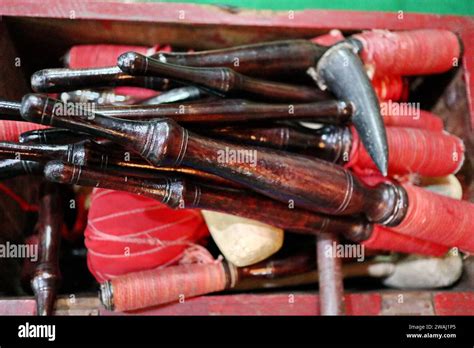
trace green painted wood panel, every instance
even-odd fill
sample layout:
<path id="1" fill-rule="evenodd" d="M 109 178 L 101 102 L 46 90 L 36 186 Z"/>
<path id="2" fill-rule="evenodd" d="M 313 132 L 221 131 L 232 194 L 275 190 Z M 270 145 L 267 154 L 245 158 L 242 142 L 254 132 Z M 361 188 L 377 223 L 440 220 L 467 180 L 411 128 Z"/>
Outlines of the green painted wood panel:
<path id="1" fill-rule="evenodd" d="M 423 13 L 445 14 L 469 16 L 474 16 L 474 0 L 272 0 L 181 0 L 177 1 L 167 0 L 139 0 L 139 2 L 166 2 L 187 3 L 210 4 L 237 7 L 250 9 L 293 10 L 318 9 L 352 10 L 365 11 L 379 11 L 394 12 L 401 11 Z"/>

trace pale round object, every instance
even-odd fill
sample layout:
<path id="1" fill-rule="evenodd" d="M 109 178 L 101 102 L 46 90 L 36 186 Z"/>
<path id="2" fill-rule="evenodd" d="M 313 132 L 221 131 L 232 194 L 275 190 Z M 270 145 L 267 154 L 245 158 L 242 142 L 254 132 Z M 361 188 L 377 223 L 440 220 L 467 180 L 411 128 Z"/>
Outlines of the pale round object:
<path id="1" fill-rule="evenodd" d="M 421 183 L 422 187 L 433 192 L 450 197 L 454 199 L 461 200 L 463 194 L 461 185 L 459 180 L 452 174 L 447 176 L 441 177 L 431 177 L 433 178 L 425 177 L 421 178 Z"/>
<path id="2" fill-rule="evenodd" d="M 216 244 L 226 260 L 238 267 L 244 267 L 262 261 L 277 252 L 283 246 L 284 230 L 257 221 L 232 215 L 216 212 L 203 210 L 202 214 L 207 224 L 209 230 Z"/>

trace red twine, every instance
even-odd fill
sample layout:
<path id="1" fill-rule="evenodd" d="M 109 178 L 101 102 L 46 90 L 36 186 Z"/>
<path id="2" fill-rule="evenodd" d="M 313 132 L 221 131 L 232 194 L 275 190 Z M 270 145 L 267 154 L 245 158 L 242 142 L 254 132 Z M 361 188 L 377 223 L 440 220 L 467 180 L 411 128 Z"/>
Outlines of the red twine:
<path id="1" fill-rule="evenodd" d="M 460 56 L 461 48 L 458 38 L 453 32 L 445 30 L 425 29 L 427 30 L 418 30 L 394 32 L 379 30 L 369 31 L 354 35 L 364 45 L 360 55 L 365 64 L 373 68 L 376 74 L 385 75 L 420 75 L 437 73 L 441 73 L 450 70 L 457 62 Z"/>
<path id="2" fill-rule="evenodd" d="M 405 253 L 413 253 L 423 255 L 437 256 L 438 257 L 442 256 L 449 251 L 449 247 L 438 244 L 411 236 L 402 234 L 395 232 L 388 228 L 377 225 L 375 225 L 372 233 L 369 239 L 365 240 L 361 244 L 370 249 L 391 251 Z"/>
<path id="3" fill-rule="evenodd" d="M 474 205 L 470 202 L 452 199 L 418 187 L 406 183 L 402 185 L 408 193 L 408 207 L 406 215 L 403 220 L 399 225 L 392 228 L 393 231 L 444 245 L 450 247 L 457 247 L 462 250 L 470 253 L 474 252 Z"/>
<path id="4" fill-rule="evenodd" d="M 118 311 L 127 311 L 136 309 L 145 308 L 186 299 L 191 297 L 214 292 L 224 290 L 226 285 L 226 276 L 221 262 L 217 262 L 210 264 L 193 264 L 173 266 L 167 268 L 156 270 L 152 270 L 128 274 L 124 276 L 118 277 L 112 280 L 114 308 Z"/>
<path id="5" fill-rule="evenodd" d="M 464 145 L 461 139 L 446 133 L 434 132 L 420 129 L 396 127 L 386 127 L 389 155 L 388 171 L 389 175 L 403 175 L 415 173 L 425 176 L 444 176 L 455 173 L 460 169 L 464 160 Z M 352 128 L 353 139 L 351 152 L 349 161 L 346 166 L 358 173 L 367 173 L 378 169 L 375 164 L 361 143 L 357 132 Z"/>
<path id="6" fill-rule="evenodd" d="M 381 112 L 385 126 L 392 127 L 400 127 L 417 128 L 439 132 L 444 130 L 443 120 L 438 116 L 430 112 L 423 110 L 418 110 L 413 114 L 406 114 L 399 112 L 403 107 L 403 103 L 381 103 Z"/>

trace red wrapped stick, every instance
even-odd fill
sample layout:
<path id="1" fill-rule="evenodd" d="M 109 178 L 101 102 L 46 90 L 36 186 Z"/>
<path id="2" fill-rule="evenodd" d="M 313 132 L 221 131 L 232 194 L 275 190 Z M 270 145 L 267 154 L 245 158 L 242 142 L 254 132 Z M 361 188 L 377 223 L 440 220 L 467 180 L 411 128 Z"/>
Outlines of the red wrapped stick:
<path id="1" fill-rule="evenodd" d="M 450 70 L 457 62 L 461 54 L 461 44 L 459 39 L 453 32 L 445 30 L 429 29 L 418 30 L 394 32 L 379 30 L 368 31 L 353 36 L 361 42 L 363 47 L 360 55 L 365 64 L 372 67 L 377 74 L 406 75 L 420 75 L 437 73 L 441 73 Z"/>
<path id="2" fill-rule="evenodd" d="M 391 251 L 405 253 L 435 256 L 439 257 L 444 255 L 450 248 L 446 246 L 421 239 L 414 237 L 410 235 L 406 235 L 392 231 L 391 229 L 377 225 L 375 225 L 370 238 L 362 242 L 361 244 L 370 249 Z"/>
<path id="3" fill-rule="evenodd" d="M 2 120 L 4 121 L 0 121 L 0 140 L 3 141 L 14 142 L 18 142 L 19 136 L 21 133 L 33 130 L 48 128 L 48 127 L 33 123 L 26 122 L 14 121 Z"/>
<path id="4" fill-rule="evenodd" d="M 209 264 L 191 264 L 174 266 L 165 268 L 132 273 L 116 278 L 102 285 L 102 292 L 105 293 L 104 286 L 111 286 L 113 290 L 113 309 L 116 311 L 127 311 L 155 306 L 162 304 L 179 301 L 178 300 L 214 292 L 224 290 L 227 284 L 227 279 L 223 264 L 220 262 Z"/>
<path id="5" fill-rule="evenodd" d="M 128 311 L 155 306 L 178 301 L 197 296 L 224 290 L 232 287 L 238 277 L 235 269 L 220 262 L 216 262 L 208 264 L 187 264 L 126 274 L 101 284 L 101 299 L 106 308 L 116 311 Z M 439 256 L 444 255 L 449 249 L 445 247 L 411 237 L 395 233 L 377 226 L 371 239 L 363 243 L 367 248 L 382 249 L 389 244 L 398 248 L 402 248 L 402 252 L 414 252 Z"/>
<path id="6" fill-rule="evenodd" d="M 413 115 L 405 114 L 393 113 L 388 107 L 384 107 L 387 103 L 381 103 L 381 111 L 383 118 L 384 123 L 386 127 L 396 127 L 419 128 L 431 131 L 440 132 L 444 130 L 444 126 L 443 121 L 440 117 L 430 112 L 423 110 L 418 110 L 417 114 Z M 402 105 L 400 104 L 390 103 L 393 105 Z"/>
<path id="7" fill-rule="evenodd" d="M 466 201 L 462 201 L 439 195 L 433 192 L 406 183 L 402 185 L 407 192 L 408 196 L 408 210 L 402 222 L 398 225 L 392 228 L 393 231 L 448 246 L 456 246 L 462 250 L 470 253 L 474 252 L 474 204 Z"/>
<path id="8" fill-rule="evenodd" d="M 415 173 L 425 176 L 443 176 L 455 173 L 460 169 L 464 160 L 464 145 L 461 139 L 446 133 L 434 132 L 416 128 L 388 127 L 386 130 L 390 156 L 389 157 L 388 171 L 389 175 L 403 175 Z M 377 168 L 369 155 L 360 142 L 356 131 L 352 129 L 353 140 L 350 159 L 346 167 L 350 168 L 359 173 L 372 172 Z"/>

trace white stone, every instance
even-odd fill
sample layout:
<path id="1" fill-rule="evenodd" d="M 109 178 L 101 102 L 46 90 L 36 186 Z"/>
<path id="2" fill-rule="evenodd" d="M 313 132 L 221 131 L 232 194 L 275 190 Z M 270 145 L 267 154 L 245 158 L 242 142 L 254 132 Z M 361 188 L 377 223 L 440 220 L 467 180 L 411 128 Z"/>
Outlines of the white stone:
<path id="1" fill-rule="evenodd" d="M 203 210 L 202 214 L 207 224 L 209 230 L 213 238 L 226 260 L 239 267 L 247 266 L 262 261 L 277 252 L 283 246 L 284 230 L 253 220 L 217 212 Z"/>

